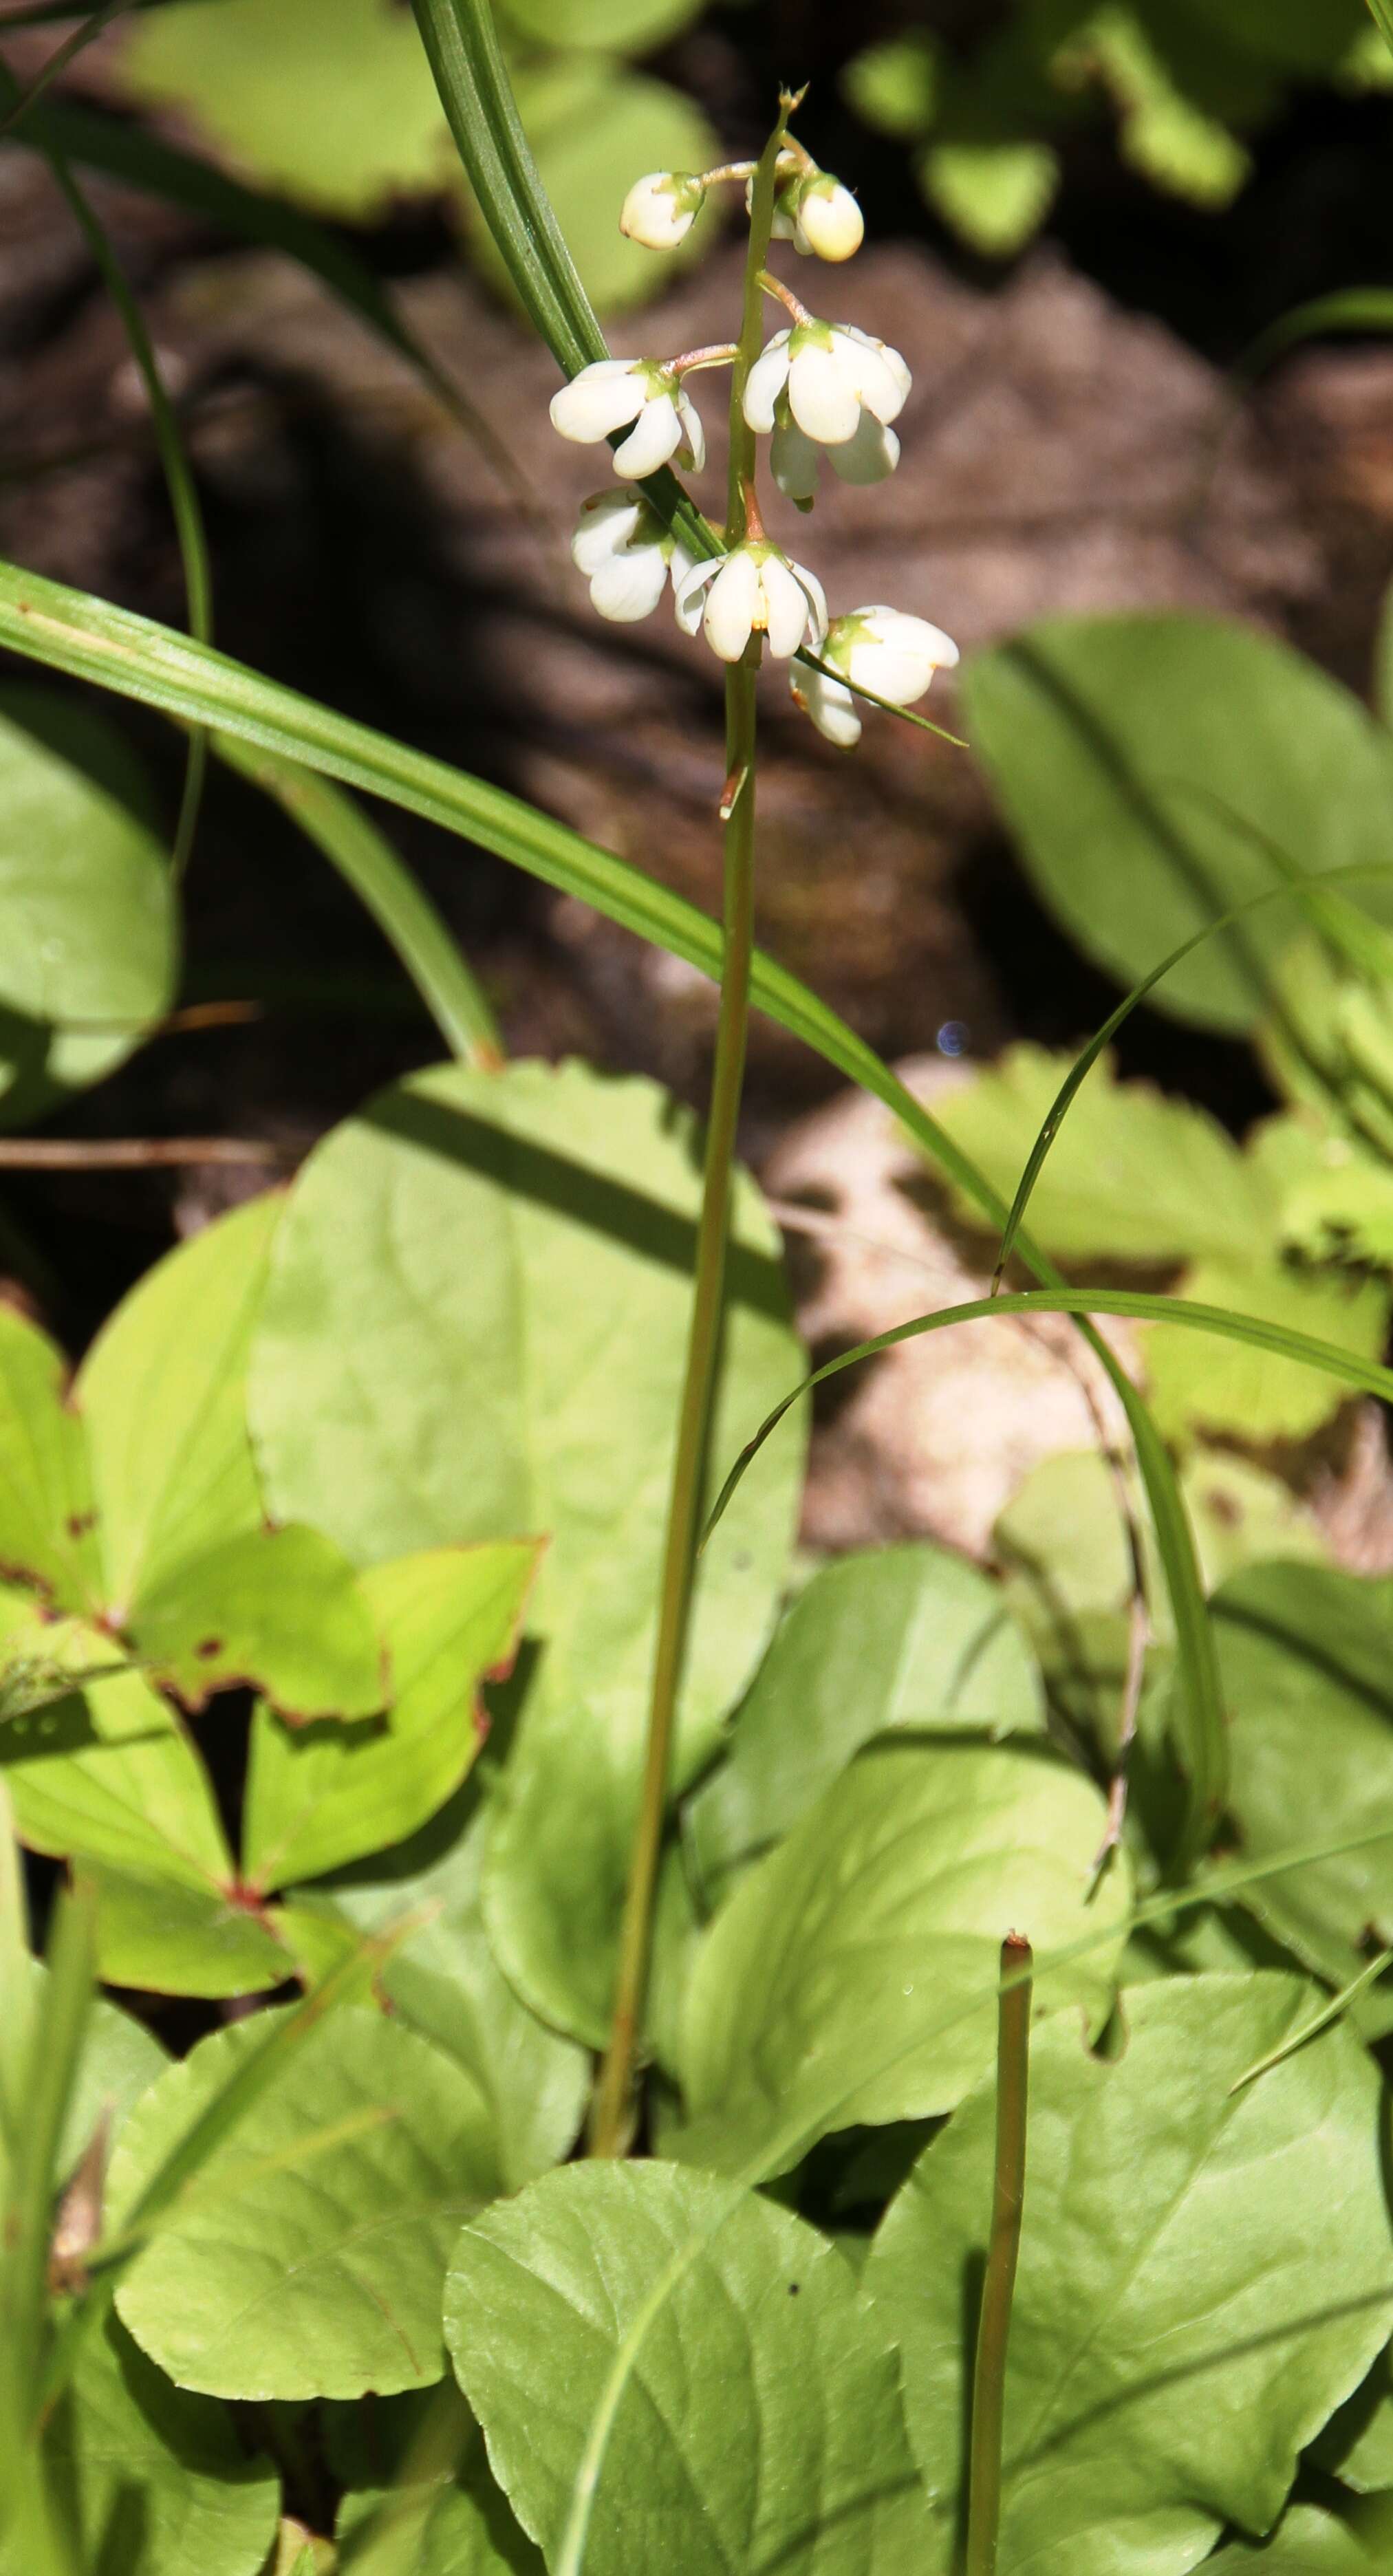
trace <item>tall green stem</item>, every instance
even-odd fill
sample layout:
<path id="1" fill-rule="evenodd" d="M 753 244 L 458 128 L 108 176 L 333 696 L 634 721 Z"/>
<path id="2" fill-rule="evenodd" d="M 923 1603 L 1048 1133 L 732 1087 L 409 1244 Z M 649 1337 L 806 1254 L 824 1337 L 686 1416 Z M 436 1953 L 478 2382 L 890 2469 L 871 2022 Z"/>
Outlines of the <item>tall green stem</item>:
<path id="1" fill-rule="evenodd" d="M 1001 1972 L 1004 1981 L 999 2002 L 995 2158 L 991 2229 L 978 2326 L 972 2397 L 965 2576 L 995 2576 L 1001 2511 L 1005 2372 L 1022 2217 L 1025 2179 L 1032 1951 L 1028 1941 L 1012 1932 L 1002 1944 Z"/>
<path id="2" fill-rule="evenodd" d="M 670 1784 L 673 1739 L 691 1607 L 706 1452 L 722 1322 L 731 1182 L 745 1062 L 753 938 L 757 640 L 752 640 L 745 660 L 727 671 L 723 950 L 719 1016 L 708 1123 L 691 1320 L 668 1512 L 643 1780 L 626 1892 L 610 2037 L 592 2103 L 589 2152 L 609 2158 L 625 2152 L 631 2130 L 635 2056 L 649 1977 L 655 1898 Z M 747 497 L 755 462 L 754 437 L 743 417 L 743 388 L 762 343 L 762 298 L 759 277 L 768 257 L 778 158 L 792 101 L 786 97 L 755 174 L 740 340 L 732 373 L 727 547 L 737 544 L 745 534 Z"/>

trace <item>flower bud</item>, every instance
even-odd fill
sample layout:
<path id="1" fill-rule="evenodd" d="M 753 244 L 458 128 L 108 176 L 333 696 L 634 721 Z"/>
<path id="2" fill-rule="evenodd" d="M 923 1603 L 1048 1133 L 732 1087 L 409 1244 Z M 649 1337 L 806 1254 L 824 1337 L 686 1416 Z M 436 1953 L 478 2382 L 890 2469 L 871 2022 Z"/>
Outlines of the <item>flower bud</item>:
<path id="1" fill-rule="evenodd" d="M 801 253 L 812 253 L 826 261 L 837 263 L 850 258 L 860 247 L 864 234 L 864 222 L 857 200 L 842 183 L 826 172 L 805 180 L 797 190 L 797 206 L 793 234 L 795 246 Z"/>
<path id="2" fill-rule="evenodd" d="M 627 193 L 620 218 L 620 231 L 637 243 L 654 250 L 672 250 L 684 239 L 705 202 L 706 190 L 702 178 L 694 173 L 658 171 L 639 177 Z"/>

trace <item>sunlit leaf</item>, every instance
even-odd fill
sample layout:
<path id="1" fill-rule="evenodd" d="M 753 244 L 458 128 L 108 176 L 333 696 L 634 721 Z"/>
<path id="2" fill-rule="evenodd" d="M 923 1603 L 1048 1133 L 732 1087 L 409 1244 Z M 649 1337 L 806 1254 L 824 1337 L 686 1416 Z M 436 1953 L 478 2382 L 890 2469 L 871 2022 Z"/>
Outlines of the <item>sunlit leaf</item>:
<path id="1" fill-rule="evenodd" d="M 539 1548 L 526 1541 L 429 1552 L 372 1569 L 362 1579 L 361 1596 L 385 1642 L 392 1678 L 391 1705 L 368 1726 L 291 1728 L 265 1708 L 254 1717 L 243 1834 L 243 1875 L 262 1890 L 321 1875 L 402 1839 L 428 1820 L 458 1786 L 481 1744 L 487 1725 L 478 1695 L 481 1680 L 511 1664 L 521 1610 L 535 1573 Z"/>
<path id="2" fill-rule="evenodd" d="M 526 1690 L 520 1734 L 505 1775 L 484 1893 L 490 1933 L 506 1973 L 543 2017 L 589 2041 L 603 2035 L 642 1750 L 664 1516 L 686 1335 L 699 1176 L 692 1126 L 657 1087 L 572 1066 L 513 1065 L 491 1077 L 456 1068 L 411 1077 L 333 1133 L 306 1162 L 287 1207 L 256 1338 L 251 1381 L 252 1422 L 271 1509 L 325 1529 L 362 1563 L 459 1539 L 549 1538 L 528 1622 L 545 1647 Z M 689 1652 L 679 1774 L 691 1776 L 764 1644 L 788 1561 L 801 1455 L 796 1437 L 705 1563 Z M 774 1231 L 748 1182 L 737 1189 L 730 1317 L 712 1451 L 719 1456 L 774 1392 L 796 1349 Z"/>
<path id="3" fill-rule="evenodd" d="M 1310 2014 L 1313 1991 L 1300 1979 L 1268 1975 L 1172 1979 L 1127 1993 L 1124 2048 L 1115 2060 L 1089 2055 L 1074 2014 L 1059 2015 L 1036 2034 L 1031 2053 L 1027 2191 L 1006 2372 L 1003 2561 L 1059 2576 L 1184 2576 L 1229 2521 L 1255 2535 L 1268 2530 L 1284 2504 L 1299 2452 L 1381 2345 L 1393 2302 L 1393 2253 L 1380 2173 L 1378 2073 L 1347 2027 L 1335 2027 L 1236 2095 L 1232 2080 Z M 910 2440 L 931 2497 L 933 2538 L 920 2563 L 928 2576 L 946 2576 L 954 2561 L 970 2346 L 964 2327 L 964 2282 L 977 2278 L 991 2205 L 995 2101 L 989 2078 L 928 2148 L 883 2223 L 864 2278 L 900 2349 Z"/>
<path id="4" fill-rule="evenodd" d="M 448 2251 L 461 2221 L 487 2194 L 487 2123 L 478 2091 L 457 2065 L 379 2015 L 346 2008 L 314 2028 L 273 2089 L 263 2093 L 201 2169 L 197 2196 L 185 2214 L 175 2208 L 131 2267 L 118 2294 L 119 2313 L 140 2344 L 182 2387 L 246 2398 L 348 2397 L 427 2384 L 441 2376 L 440 2293 Z M 165 2074 L 132 2113 L 112 2161 L 107 2219 L 114 2230 L 151 2172 L 262 2036 L 265 2021 L 255 2018 L 212 2034 Z M 303 2164 L 257 2174 L 251 2170 L 333 2124 L 373 2106 L 392 2116 Z"/>
<path id="5" fill-rule="evenodd" d="M 923 2504 L 905 2449 L 891 2354 L 842 2257 L 816 2230 L 754 2194 L 665 2164 L 587 2163 L 545 2178 L 464 2229 L 451 2260 L 445 2319 L 455 2369 L 486 2435 L 491 2460 L 519 2518 L 555 2565 L 590 2426 L 613 2366 L 643 2331 L 646 2307 L 666 2277 L 677 2276 L 626 2381 L 595 2493 L 584 2562 L 590 2576 L 632 2576 L 636 2568 L 681 2567 L 684 2576 L 728 2576 L 733 2568 L 772 2568 L 797 2576 L 883 2576 L 915 2566 L 926 2535 Z"/>
<path id="6" fill-rule="evenodd" d="M 1129 1901 L 1126 1868 L 1110 1871 L 1088 1901 L 1105 1812 L 1093 1785 L 1040 1750 L 919 1738 L 875 1743 L 808 1809 L 782 1844 L 746 1875 L 703 1939 L 684 2009 L 680 2072 L 691 2125 L 668 2142 L 670 2152 L 732 2172 L 786 2142 L 785 2163 L 823 2132 L 949 2111 L 995 2056 L 994 1967 L 1006 1929 L 1025 1929 L 1039 1953 L 1122 1921 Z M 1104 1941 L 1093 1953 L 1039 1980 L 1039 2009 L 1076 1999 L 1095 2029 L 1108 2017 L 1117 1951 Z M 929 1995 L 945 2009 L 979 1995 L 985 2000 L 950 2031 L 915 2047 Z"/>
<path id="7" fill-rule="evenodd" d="M 926 1544 L 850 1553 L 819 1570 L 788 1612 L 741 1708 L 729 1724 L 729 1754 L 687 1807 L 685 1827 L 704 1893 L 713 1902 L 729 1875 L 777 1841 L 871 1736 L 897 1728 L 966 1729 L 1005 1735 L 1043 1723 L 1039 1678 L 1002 1593 L 965 1560 Z"/>

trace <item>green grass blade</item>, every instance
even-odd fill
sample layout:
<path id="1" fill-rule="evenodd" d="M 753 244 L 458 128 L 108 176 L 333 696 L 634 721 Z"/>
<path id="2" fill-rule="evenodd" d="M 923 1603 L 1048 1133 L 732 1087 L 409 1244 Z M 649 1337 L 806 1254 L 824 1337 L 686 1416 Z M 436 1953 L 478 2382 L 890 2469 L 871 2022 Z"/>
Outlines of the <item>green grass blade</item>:
<path id="1" fill-rule="evenodd" d="M 1231 2093 L 1236 2093 L 1289 2058 L 1343 2015 L 1358 1998 L 1393 1962 L 1393 1948 L 1383 1948 L 1360 1972 L 1335 1994 L 1297 2031 L 1276 2048 L 1250 2065 L 1229 2088 Z"/>
<path id="2" fill-rule="evenodd" d="M 460 159 L 523 307 L 567 375 L 608 354 L 604 338 L 540 178 L 519 117 L 488 0 L 413 0 L 417 23 Z"/>
<path id="3" fill-rule="evenodd" d="M 425 1003 L 451 1052 L 465 1062 L 493 1069 L 505 1060 L 501 1040 L 488 1000 L 438 911 L 383 835 L 346 792 L 303 766 L 229 735 L 219 735 L 212 746 L 221 760 L 275 799 L 337 869 L 378 924 Z"/>
<path id="4" fill-rule="evenodd" d="M 59 147 L 41 146 L 58 187 L 85 240 L 121 322 L 131 354 L 145 389 L 180 551 L 190 633 L 200 642 L 211 643 L 213 632 L 212 572 L 200 499 L 176 418 L 141 310 L 105 230 Z M 171 872 L 176 885 L 183 879 L 192 851 L 206 778 L 207 734 L 197 727 L 189 740 L 182 797 L 171 855 Z M 9 124 L 24 113 L 35 91 L 20 99 L 11 73 L 0 63 L 0 102 L 10 101 Z M 90 25 L 91 34 L 113 12 L 109 9 Z"/>
<path id="5" fill-rule="evenodd" d="M 27 2056 L 21 2121 L 13 2155 L 0 2290 L 7 2353 L 18 2378 L 17 2395 L 32 2423 L 43 2370 L 49 2251 L 60 2142 L 94 1994 L 96 1971 L 96 1901 L 92 1883 L 80 1880 L 59 1894 L 47 1955 L 49 1974 L 41 2012 Z"/>
<path id="6" fill-rule="evenodd" d="M 1240 380 L 1250 383 L 1262 375 L 1282 354 L 1311 339 L 1336 334 L 1386 334 L 1393 330 L 1393 288 L 1370 286 L 1340 290 L 1305 302 L 1274 321 L 1242 352 L 1234 371 Z M 1393 14 L 1379 21 L 1393 51 Z"/>
<path id="7" fill-rule="evenodd" d="M 0 141 L 4 140 L 30 111 L 69 64 L 119 14 L 131 6 L 131 0 L 103 0 L 101 4 L 56 47 L 22 95 L 17 93 L 0 119 Z"/>
<path id="8" fill-rule="evenodd" d="M 1392 54 L 1393 52 L 1393 0 L 1368 0 L 1371 15 L 1383 36 Z"/>
<path id="9" fill-rule="evenodd" d="M 29 1924 L 23 1856 L 14 1828 L 12 1807 L 4 1776 L 0 1771 L 0 1994 L 5 2000 L 0 2016 L 0 2201 L 5 2195 L 4 2171 L 19 2132 L 21 2099 L 33 2023 L 29 1963 Z"/>
<path id="10" fill-rule="evenodd" d="M 702 1541 L 705 1546 L 748 1468 L 772 1432 L 804 1395 L 859 1362 L 924 1334 L 989 1317 L 1040 1313 L 1117 1315 L 1143 1321 L 1176 1324 L 1247 1344 L 1316 1369 L 1387 1403 L 1393 1403 L 1393 1369 L 1286 1326 L 1196 1301 L 1146 1292 L 1063 1286 L 990 1296 L 917 1316 L 836 1356 L 804 1379 L 771 1411 L 734 1464 L 710 1513 Z"/>
<path id="11" fill-rule="evenodd" d="M 720 928 L 708 917 L 636 869 L 513 796 L 341 716 L 149 620 L 0 561 L 0 645 L 194 724 L 205 723 L 423 815 L 581 901 L 718 980 L 721 960 Z M 1151 1502 L 1175 1617 L 1183 1697 L 1193 1741 L 1206 1747 L 1202 1767 L 1218 1776 L 1223 1763 L 1224 1733 L 1217 1667 L 1192 1539 L 1172 1467 L 1136 1389 L 1084 1312 L 1079 1325 L 1125 1408 Z M 883 1103 L 999 1231 L 1008 1218 L 1006 1203 L 887 1065 L 807 987 L 773 960 L 756 953 L 752 1002 Z M 1062 1287 L 1061 1276 L 1022 1232 L 1017 1249 L 1042 1285 Z"/>

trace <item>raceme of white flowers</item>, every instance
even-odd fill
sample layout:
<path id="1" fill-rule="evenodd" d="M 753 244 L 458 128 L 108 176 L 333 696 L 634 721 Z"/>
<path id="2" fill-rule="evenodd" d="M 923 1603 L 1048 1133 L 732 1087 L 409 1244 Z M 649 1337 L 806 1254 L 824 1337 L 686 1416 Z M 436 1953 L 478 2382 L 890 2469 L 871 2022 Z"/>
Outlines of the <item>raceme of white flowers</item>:
<path id="1" fill-rule="evenodd" d="M 603 359 L 586 366 L 552 398 L 551 421 L 561 435 L 583 444 L 611 441 L 618 485 L 585 501 L 570 549 L 599 615 L 620 622 L 638 621 L 658 606 L 670 579 L 678 624 L 690 636 L 699 628 L 722 662 L 739 663 L 757 638 L 781 661 L 802 657 L 790 675 L 793 699 L 829 741 L 848 749 L 861 737 L 857 693 L 903 708 L 927 693 L 936 671 L 957 665 L 958 648 L 937 626 L 887 604 L 874 604 L 830 620 L 818 578 L 767 538 L 750 492 L 743 540 L 710 557 L 694 557 L 641 486 L 669 463 L 696 473 L 706 461 L 703 424 L 683 380 L 693 370 L 731 363 L 739 353 L 732 344 L 668 358 Z M 760 282 L 793 316 L 768 341 L 748 373 L 741 400 L 748 430 L 770 441 L 770 469 L 776 486 L 803 510 L 812 507 L 823 452 L 841 480 L 872 484 L 894 472 L 901 450 L 893 428 L 911 389 L 910 371 L 899 352 L 853 323 L 822 321 L 767 274 Z M 771 238 L 837 263 L 852 256 L 864 236 L 861 213 L 849 191 L 792 140 L 779 159 Z M 683 243 L 715 182 L 744 180 L 748 205 L 755 166 L 747 161 L 700 173 L 653 171 L 636 180 L 625 198 L 620 229 L 639 244 L 669 252 Z"/>

